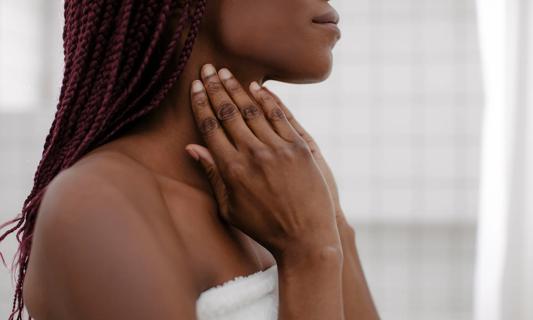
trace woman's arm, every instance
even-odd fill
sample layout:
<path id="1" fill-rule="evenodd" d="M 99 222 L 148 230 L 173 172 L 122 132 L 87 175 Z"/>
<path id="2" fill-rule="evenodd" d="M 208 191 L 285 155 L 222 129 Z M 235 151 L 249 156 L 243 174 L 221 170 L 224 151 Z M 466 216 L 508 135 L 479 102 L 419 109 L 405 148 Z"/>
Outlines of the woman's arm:
<path id="1" fill-rule="evenodd" d="M 307 143 L 326 181 L 335 204 L 335 213 L 337 226 L 341 239 L 344 257 L 343 268 L 343 297 L 346 320 L 359 319 L 379 319 L 379 316 L 373 303 L 369 289 L 366 282 L 357 251 L 355 243 L 355 234 L 353 228 L 347 223 L 340 204 L 339 195 L 333 172 L 323 156 L 319 147 L 314 139 L 297 120 L 292 113 L 276 94 L 271 91 L 267 88 L 263 87 L 266 92 L 270 94 L 273 98 L 283 110 L 286 116 L 293 127 Z"/>
<path id="2" fill-rule="evenodd" d="M 366 281 L 360 260 L 358 254 L 356 245 L 355 232 L 353 228 L 347 223 L 345 219 L 338 219 L 337 224 L 341 239 L 343 254 L 342 283 L 344 312 L 346 320 L 362 320 L 379 319 L 379 316 Z"/>

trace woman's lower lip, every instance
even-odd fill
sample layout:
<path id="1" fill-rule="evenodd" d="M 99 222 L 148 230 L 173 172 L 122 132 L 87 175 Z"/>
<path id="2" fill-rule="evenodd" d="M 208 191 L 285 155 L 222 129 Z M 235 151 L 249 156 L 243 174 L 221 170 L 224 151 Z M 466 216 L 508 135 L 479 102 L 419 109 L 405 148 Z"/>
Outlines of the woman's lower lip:
<path id="1" fill-rule="evenodd" d="M 341 32 L 337 25 L 333 23 L 314 23 L 320 26 L 322 26 L 331 30 L 335 32 L 340 38 Z"/>

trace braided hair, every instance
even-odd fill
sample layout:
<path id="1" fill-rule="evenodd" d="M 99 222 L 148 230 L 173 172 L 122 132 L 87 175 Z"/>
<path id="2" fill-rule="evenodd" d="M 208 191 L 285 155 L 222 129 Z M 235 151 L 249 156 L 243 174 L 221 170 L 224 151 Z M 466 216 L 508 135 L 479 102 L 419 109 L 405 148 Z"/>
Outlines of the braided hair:
<path id="1" fill-rule="evenodd" d="M 38 209 L 46 187 L 60 171 L 69 167 L 91 150 L 109 141 L 121 130 L 158 106 L 181 74 L 190 56 L 206 6 L 206 0 L 65 0 L 64 7 L 65 22 L 63 32 L 64 72 L 56 113 L 45 141 L 41 159 L 35 172 L 33 188 L 24 202 L 21 213 L 15 218 L 3 224 L 0 228 L 17 223 L 0 236 L 0 242 L 17 229 L 16 236 L 18 247 L 12 267 L 18 266 L 18 275 L 10 319 L 22 320 L 24 304 L 22 291 L 25 274 L 28 264 L 34 226 Z M 185 32 L 186 36 L 177 61 L 176 53 Z M 172 19 L 177 17 L 177 25 L 171 29 Z M 6 266 L 4 258 L 0 252 L 0 257 Z"/>

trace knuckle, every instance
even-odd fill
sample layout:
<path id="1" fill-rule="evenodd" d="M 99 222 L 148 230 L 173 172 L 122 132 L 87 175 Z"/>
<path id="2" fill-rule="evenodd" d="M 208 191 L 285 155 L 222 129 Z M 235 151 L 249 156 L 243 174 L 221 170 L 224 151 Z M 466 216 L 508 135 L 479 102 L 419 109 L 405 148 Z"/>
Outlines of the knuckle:
<path id="1" fill-rule="evenodd" d="M 260 147 L 252 147 L 250 151 L 252 158 L 260 162 L 267 162 L 272 161 L 276 158 L 274 154 L 270 148 L 262 146 Z"/>
<path id="2" fill-rule="evenodd" d="M 250 120 L 258 117 L 262 115 L 262 111 L 259 108 L 259 107 L 253 104 L 252 104 L 244 107 L 242 111 L 244 119 Z"/>
<path id="3" fill-rule="evenodd" d="M 285 116 L 282 110 L 277 106 L 276 105 L 269 113 L 269 120 L 273 121 L 277 121 L 285 119 Z"/>
<path id="4" fill-rule="evenodd" d="M 276 155 L 282 159 L 287 160 L 291 160 L 295 158 L 296 158 L 297 154 L 295 149 L 294 149 L 292 145 L 288 144 L 289 145 L 284 145 L 280 146 L 275 149 Z"/>
<path id="5" fill-rule="evenodd" d="M 275 101 L 272 97 L 271 95 L 264 91 L 261 91 L 260 96 L 263 101 L 267 103 L 274 103 Z"/>
<path id="6" fill-rule="evenodd" d="M 204 107 L 208 105 L 208 100 L 205 94 L 201 92 L 202 93 L 195 93 L 193 96 L 193 104 L 197 106 L 198 107 Z"/>
<path id="7" fill-rule="evenodd" d="M 218 118 L 223 121 L 233 119 L 239 116 L 239 112 L 236 106 L 232 103 L 228 102 L 224 102 L 218 110 L 217 113 Z"/>
<path id="8" fill-rule="evenodd" d="M 239 84 L 232 78 L 226 80 L 226 87 L 229 92 L 234 93 L 239 93 L 241 90 L 241 88 Z"/>
<path id="9" fill-rule="evenodd" d="M 209 93 L 213 94 L 212 93 L 220 92 L 218 91 L 222 90 L 222 85 L 219 81 L 215 80 L 208 80 L 206 85 L 206 89 Z"/>
<path id="10" fill-rule="evenodd" d="M 283 109 L 286 118 L 290 121 L 295 120 L 294 116 L 288 109 L 284 108 L 284 111 Z"/>
<path id="11" fill-rule="evenodd" d="M 210 116 L 202 120 L 200 124 L 200 130 L 202 134 L 206 137 L 210 136 L 215 133 L 216 130 L 218 129 L 219 125 L 218 121 L 213 117 Z"/>
<path id="12" fill-rule="evenodd" d="M 312 156 L 311 152 L 308 145 L 307 144 L 303 139 L 297 139 L 297 140 L 291 143 L 292 147 L 293 150 L 300 156 L 304 156 L 304 157 L 308 156 Z"/>
<path id="13" fill-rule="evenodd" d="M 209 180 L 213 182 L 216 182 L 218 178 L 218 176 L 216 168 L 213 166 L 208 166 L 206 169 L 206 174 Z"/>

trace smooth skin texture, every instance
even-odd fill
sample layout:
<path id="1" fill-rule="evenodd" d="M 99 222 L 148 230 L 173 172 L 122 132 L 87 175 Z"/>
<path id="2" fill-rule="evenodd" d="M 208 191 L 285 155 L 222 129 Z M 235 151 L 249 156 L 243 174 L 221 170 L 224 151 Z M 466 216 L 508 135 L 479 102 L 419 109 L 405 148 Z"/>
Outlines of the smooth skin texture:
<path id="1" fill-rule="evenodd" d="M 329 10 L 328 2 L 319 0 L 208 0 L 208 8 L 190 59 L 181 77 L 159 108 L 118 138 L 90 152 L 74 165 L 57 176 L 48 187 L 41 204 L 35 227 L 32 251 L 24 285 L 24 300 L 32 316 L 37 319 L 195 319 L 195 299 L 205 290 L 239 276 L 267 269 L 277 262 L 274 255 L 263 245 L 220 217 L 216 196 L 202 164 L 194 161 L 185 150 L 185 146 L 206 144 L 191 107 L 190 91 L 192 81 L 201 79 L 200 69 L 208 61 L 218 68 L 227 67 L 243 85 L 255 80 L 260 84 L 271 79 L 295 83 L 312 83 L 325 80 L 331 71 L 332 61 L 331 50 L 339 38 L 338 34 L 312 22 L 313 18 Z M 372 310 L 370 297 L 355 253 L 355 246 L 349 238 L 352 227 L 336 223 L 343 252 L 342 289 L 344 296 L 344 310 Z M 293 277 L 280 275 L 280 283 L 288 287 L 286 297 L 294 297 L 304 292 L 312 294 L 315 290 L 307 287 L 313 274 L 322 274 L 322 284 L 335 283 L 336 258 L 325 258 L 331 263 L 317 263 L 316 255 L 311 254 L 304 263 L 305 268 L 291 262 Z M 377 314 L 362 313 L 346 316 L 346 319 L 375 319 Z M 338 306 L 338 294 L 324 302 L 327 306 Z M 249 96 L 253 97 L 247 86 L 242 86 Z M 347 301 L 346 292 L 355 292 Z M 346 261 L 356 261 L 347 269 Z M 333 192 L 332 185 L 328 183 L 329 193 Z M 339 291 L 335 284 L 330 291 Z"/>

